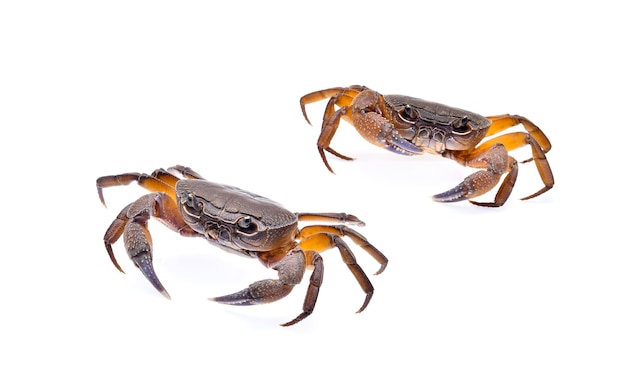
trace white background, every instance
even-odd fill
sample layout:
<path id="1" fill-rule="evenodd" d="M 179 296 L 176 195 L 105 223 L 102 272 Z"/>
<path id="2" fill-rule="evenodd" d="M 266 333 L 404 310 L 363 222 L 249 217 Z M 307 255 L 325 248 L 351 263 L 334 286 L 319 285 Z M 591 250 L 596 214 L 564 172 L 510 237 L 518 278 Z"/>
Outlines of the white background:
<path id="1" fill-rule="evenodd" d="M 623 13 L 608 2 L 522 2 L 515 6 L 490 2 L 389 1 L 229 2 L 106 1 L 4 2 L 0 6 L 0 120 L 2 136 L 2 261 L 0 269 L 0 381 L 129 382 L 307 382 L 540 383 L 623 383 L 626 379 L 626 263 L 622 246 L 624 206 L 623 185 L 624 102 Z M 367 310 L 356 315 L 364 296 L 335 249 L 324 254 L 327 275 L 314 314 L 291 329 L 278 326 L 300 313 L 306 283 L 280 302 L 263 306 L 234 308 L 205 300 L 235 291 L 258 279 L 275 276 L 255 261 L 236 257 L 196 239 L 182 238 L 153 222 L 155 267 L 173 300 L 163 299 L 130 263 L 120 242 L 113 247 L 126 274 L 115 271 L 101 241 L 106 228 L 124 206 L 146 192 L 135 185 L 104 190 L 109 208 L 101 206 L 94 187 L 97 176 L 129 172 L 145 172 L 177 164 L 188 165 L 211 180 L 236 185 L 277 200 L 293 211 L 346 211 L 357 215 L 369 225 L 358 229 L 391 259 L 386 272 L 374 277 L 378 265 L 355 245 L 353 249 L 377 290 Z M 533 164 L 524 164 L 509 203 L 498 209 L 432 202 L 430 196 L 458 184 L 471 170 L 435 156 L 404 158 L 367 144 L 346 122 L 341 124 L 332 147 L 359 160 L 349 162 L 328 156 L 336 176 L 326 171 L 316 149 L 324 102 L 310 105 L 311 128 L 300 115 L 299 96 L 317 89 L 362 84 L 384 93 L 398 93 L 438 101 L 486 115 L 513 113 L 527 116 L 544 130 L 554 145 L 548 157 L 557 181 L 554 189 L 533 201 L 518 200 L 542 187 Z M 530 155 L 526 147 L 512 154 L 521 161 Z"/>

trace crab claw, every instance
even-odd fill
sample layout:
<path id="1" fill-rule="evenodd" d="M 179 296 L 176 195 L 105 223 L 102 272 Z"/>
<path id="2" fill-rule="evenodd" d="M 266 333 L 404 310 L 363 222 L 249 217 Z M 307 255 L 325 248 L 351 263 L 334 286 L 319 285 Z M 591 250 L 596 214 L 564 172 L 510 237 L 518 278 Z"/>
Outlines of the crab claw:
<path id="1" fill-rule="evenodd" d="M 433 196 L 432 195 L 432 199 L 437 202 L 456 202 L 466 200 L 476 195 L 476 191 L 472 184 L 471 180 L 467 177 L 464 181 L 453 188 L 445 192 L 440 193 Z"/>
<path id="2" fill-rule="evenodd" d="M 267 279 L 252 283 L 249 287 L 232 294 L 208 299 L 225 304 L 243 306 L 267 303 L 276 301 L 288 295 L 292 290 L 294 285 L 287 284 L 280 280 Z"/>
<path id="3" fill-rule="evenodd" d="M 438 202 L 456 202 L 473 198 L 484 194 L 489 191 L 497 185 L 500 179 L 501 175 L 487 170 L 481 170 L 465 178 L 463 182 L 448 191 L 435 195 L 431 198 Z M 479 206 L 492 207 L 499 207 L 503 205 L 509 197 L 517 176 L 517 168 L 514 168 L 506 177 L 495 197 L 494 202 L 480 202 L 470 201 L 471 203 Z"/>
<path id="4" fill-rule="evenodd" d="M 267 279 L 254 282 L 244 289 L 238 292 L 232 294 L 208 299 L 225 304 L 243 306 L 268 303 L 277 301 L 285 297 L 293 290 L 294 286 L 300 283 L 304 274 L 306 266 L 306 258 L 304 252 L 298 247 L 270 267 L 278 272 L 278 279 Z M 314 259 L 312 263 L 316 264 L 312 276 L 312 283 L 313 287 L 309 286 L 309 291 L 303 307 L 303 313 L 293 320 L 281 325 L 286 326 L 295 324 L 312 313 L 321 281 L 323 272 L 323 266 L 321 262 L 321 258 L 318 254 Z"/>
<path id="5" fill-rule="evenodd" d="M 157 276 L 153 267 L 152 256 L 147 252 L 142 252 L 130 258 L 134 263 L 140 270 L 147 279 L 153 286 L 158 291 L 167 299 L 171 299 L 169 294 L 161 283 Z"/>
<path id="6" fill-rule="evenodd" d="M 402 137 L 394 128 L 392 124 L 386 122 L 382 124 L 378 139 L 379 144 L 384 148 L 390 151 L 398 154 L 410 156 L 415 155 L 422 154 L 424 150 Z M 381 118 L 377 115 L 374 115 L 377 119 Z"/>

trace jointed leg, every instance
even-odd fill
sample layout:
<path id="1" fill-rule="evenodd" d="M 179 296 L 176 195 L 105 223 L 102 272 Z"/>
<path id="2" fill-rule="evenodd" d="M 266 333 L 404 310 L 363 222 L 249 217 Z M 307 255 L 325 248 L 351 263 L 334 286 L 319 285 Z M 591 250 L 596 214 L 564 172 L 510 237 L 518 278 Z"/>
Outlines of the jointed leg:
<path id="1" fill-rule="evenodd" d="M 527 133 L 519 132 L 508 133 L 487 140 L 475 150 L 478 151 L 485 149 L 497 142 L 502 143 L 508 151 L 530 145 L 533 157 L 521 162 L 524 163 L 534 161 L 543 183 L 545 187 L 521 200 L 531 199 L 540 195 L 551 189 L 554 185 L 554 177 L 550 166 L 546 157 L 546 153 L 551 149 L 551 143 L 542 130 L 529 120 L 521 116 L 515 115 L 500 115 L 487 118 L 493 122 L 487 135 L 492 136 L 506 129 L 519 124 L 523 125 Z"/>
<path id="2" fill-rule="evenodd" d="M 167 171 L 160 169 L 155 171 L 151 175 L 140 173 L 128 173 L 101 177 L 97 179 L 97 189 L 101 202 L 105 205 L 102 189 L 107 187 L 125 185 L 133 182 L 154 193 L 143 196 L 127 206 L 121 211 L 105 233 L 104 240 L 105 247 L 113 263 L 117 269 L 123 272 L 114 255 L 112 245 L 123 236 L 126 250 L 131 259 L 156 289 L 169 299 L 169 295 L 160 282 L 154 271 L 152 263 L 152 242 L 148 227 L 148 220 L 154 217 L 172 230 L 184 236 L 200 236 L 185 223 L 178 210 L 176 199 L 175 186 L 179 179 Z"/>
<path id="3" fill-rule="evenodd" d="M 522 124 L 526 131 L 535 139 L 542 149 L 545 154 L 551 149 L 551 144 L 549 140 L 539 127 L 523 116 L 506 114 L 487 117 L 492 123 L 486 136 L 491 136 L 503 131 L 516 125 Z M 513 148 L 506 148 L 510 150 Z"/>
<path id="4" fill-rule="evenodd" d="M 164 223 L 171 229 L 185 236 L 195 236 L 199 235 L 188 227 L 177 213 L 176 203 L 166 193 L 158 193 L 145 195 L 123 209 L 105 233 L 104 240 L 105 247 L 113 263 L 119 271 L 124 272 L 117 262 L 111 246 L 123 235 L 125 248 L 129 257 L 155 288 L 169 300 L 169 295 L 159 280 L 154 270 L 152 260 L 152 241 L 148 227 L 148 220 L 153 217 Z"/>
<path id="5" fill-rule="evenodd" d="M 388 262 L 387 258 L 370 243 L 362 235 L 348 227 L 341 225 L 334 226 L 318 225 L 304 227 L 300 232 L 300 247 L 305 250 L 315 251 L 317 253 L 321 253 L 332 248 L 337 248 L 340 252 L 343 261 L 356 279 L 359 284 L 366 295 L 365 301 L 357 312 L 360 312 L 366 308 L 370 301 L 374 291 L 373 286 L 367 276 L 359 265 L 353 253 L 348 246 L 341 238 L 341 236 L 347 236 L 366 251 L 382 265 L 376 274 L 381 273 L 385 268 Z"/>
<path id="6" fill-rule="evenodd" d="M 385 255 L 370 243 L 363 235 L 351 228 L 343 225 L 314 225 L 305 227 L 300 230 L 299 238 L 301 238 L 300 246 L 304 249 L 309 249 L 314 250 L 320 253 L 325 251 L 334 247 L 332 244 L 332 235 L 341 237 L 346 236 L 368 253 L 381 265 L 379 269 L 375 274 L 379 274 L 383 272 L 389 262 Z"/>
<path id="7" fill-rule="evenodd" d="M 307 122 L 311 124 L 306 113 L 305 105 L 325 99 L 329 99 L 325 109 L 321 132 L 317 142 L 318 150 L 323 161 L 329 171 L 334 173 L 326 158 L 325 151 L 345 160 L 353 160 L 353 158 L 343 155 L 330 147 L 330 143 L 338 128 L 341 119 L 343 118 L 349 122 L 352 122 L 352 111 L 351 106 L 353 99 L 362 91 L 367 89 L 361 86 L 352 86 L 347 88 L 340 87 L 327 89 L 313 92 L 304 96 L 300 99 L 301 110 Z M 336 105 L 339 109 L 335 110 Z"/>

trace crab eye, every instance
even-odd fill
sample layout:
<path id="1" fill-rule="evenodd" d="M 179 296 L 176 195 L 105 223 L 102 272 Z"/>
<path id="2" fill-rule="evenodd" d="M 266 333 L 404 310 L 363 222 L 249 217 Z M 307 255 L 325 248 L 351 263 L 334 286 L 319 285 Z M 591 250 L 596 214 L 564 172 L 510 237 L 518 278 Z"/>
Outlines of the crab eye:
<path id="1" fill-rule="evenodd" d="M 413 122 L 418 119 L 417 118 L 418 115 L 416 109 L 410 106 L 411 105 L 405 104 L 399 111 L 399 117 L 408 122 Z"/>
<path id="2" fill-rule="evenodd" d="M 189 193 L 185 195 L 187 196 L 183 196 L 182 200 L 185 206 L 189 212 L 198 213 L 202 210 L 202 206 L 195 195 L 193 193 Z"/>
<path id="3" fill-rule="evenodd" d="M 243 216 L 237 220 L 237 226 L 239 230 L 245 233 L 252 233 L 257 231 L 257 225 L 252 219 L 250 216 Z"/>
<path id="4" fill-rule="evenodd" d="M 464 135 L 470 133 L 472 129 L 471 128 L 468 124 L 469 122 L 469 118 L 465 115 L 462 119 L 453 124 L 453 132 L 456 134 Z"/>

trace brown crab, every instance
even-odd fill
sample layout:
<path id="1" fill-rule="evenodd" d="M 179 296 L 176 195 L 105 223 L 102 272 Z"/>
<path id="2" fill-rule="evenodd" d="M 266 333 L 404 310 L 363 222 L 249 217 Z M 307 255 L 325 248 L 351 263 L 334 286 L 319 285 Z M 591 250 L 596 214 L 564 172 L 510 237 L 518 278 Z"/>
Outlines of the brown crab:
<path id="1" fill-rule="evenodd" d="M 236 293 L 211 299 L 217 302 L 234 305 L 248 305 L 273 302 L 287 296 L 296 285 L 300 283 L 307 268 L 312 271 L 302 313 L 292 320 L 281 325 L 288 326 L 297 323 L 311 314 L 315 306 L 323 276 L 323 261 L 320 253 L 332 248 L 338 248 L 343 260 L 365 293 L 365 301 L 357 312 L 363 311 L 371 300 L 374 289 L 368 277 L 357 263 L 355 256 L 341 237 L 346 236 L 365 250 L 381 265 L 376 274 L 381 273 L 387 265 L 387 258 L 355 230 L 343 224 L 363 226 L 363 222 L 353 215 L 342 213 L 292 213 L 277 203 L 261 196 L 230 186 L 207 181 L 191 169 L 180 165 L 167 169 L 158 169 L 151 174 L 133 173 L 99 177 L 96 184 L 100 200 L 105 205 L 102 190 L 106 187 L 125 185 L 135 182 L 152 193 L 145 195 L 124 208 L 106 231 L 104 238 L 105 247 L 114 265 L 123 272 L 114 255 L 112 246 L 122 235 L 128 256 L 156 289 L 166 297 L 171 298 L 155 274 L 152 261 L 152 242 L 148 227 L 149 218 L 155 218 L 182 236 L 204 237 L 212 244 L 237 254 L 258 259 L 263 265 L 278 271 L 278 279 L 261 280 Z M 315 221 L 329 223 L 298 227 L 299 221 Z"/>
<path id="2" fill-rule="evenodd" d="M 319 152 L 328 170 L 333 172 L 325 156 L 325 151 L 348 161 L 354 158 L 342 155 L 329 146 L 342 118 L 351 124 L 370 143 L 402 155 L 417 155 L 426 152 L 452 159 L 464 166 L 482 169 L 467 177 L 462 183 L 446 192 L 433 196 L 434 200 L 440 202 L 453 202 L 471 199 L 486 193 L 497 186 L 502 176 L 506 174 L 492 202 L 469 201 L 479 206 L 500 207 L 507 201 L 515 184 L 518 173 L 518 162 L 507 152 L 530 144 L 533 157 L 523 162 L 534 161 L 544 185 L 540 190 L 522 199 L 526 200 L 539 196 L 553 187 L 554 178 L 545 154 L 551 149 L 551 143 L 539 127 L 524 117 L 516 115 L 503 115 L 484 117 L 475 113 L 420 99 L 401 95 L 382 95 L 366 87 L 356 85 L 348 87 L 338 87 L 312 92 L 302 97 L 300 101 L 302 112 L 309 125 L 305 105 L 329 98 L 325 111 L 321 131 L 317 144 Z M 514 132 L 493 136 L 520 123 L 527 132 Z"/>

